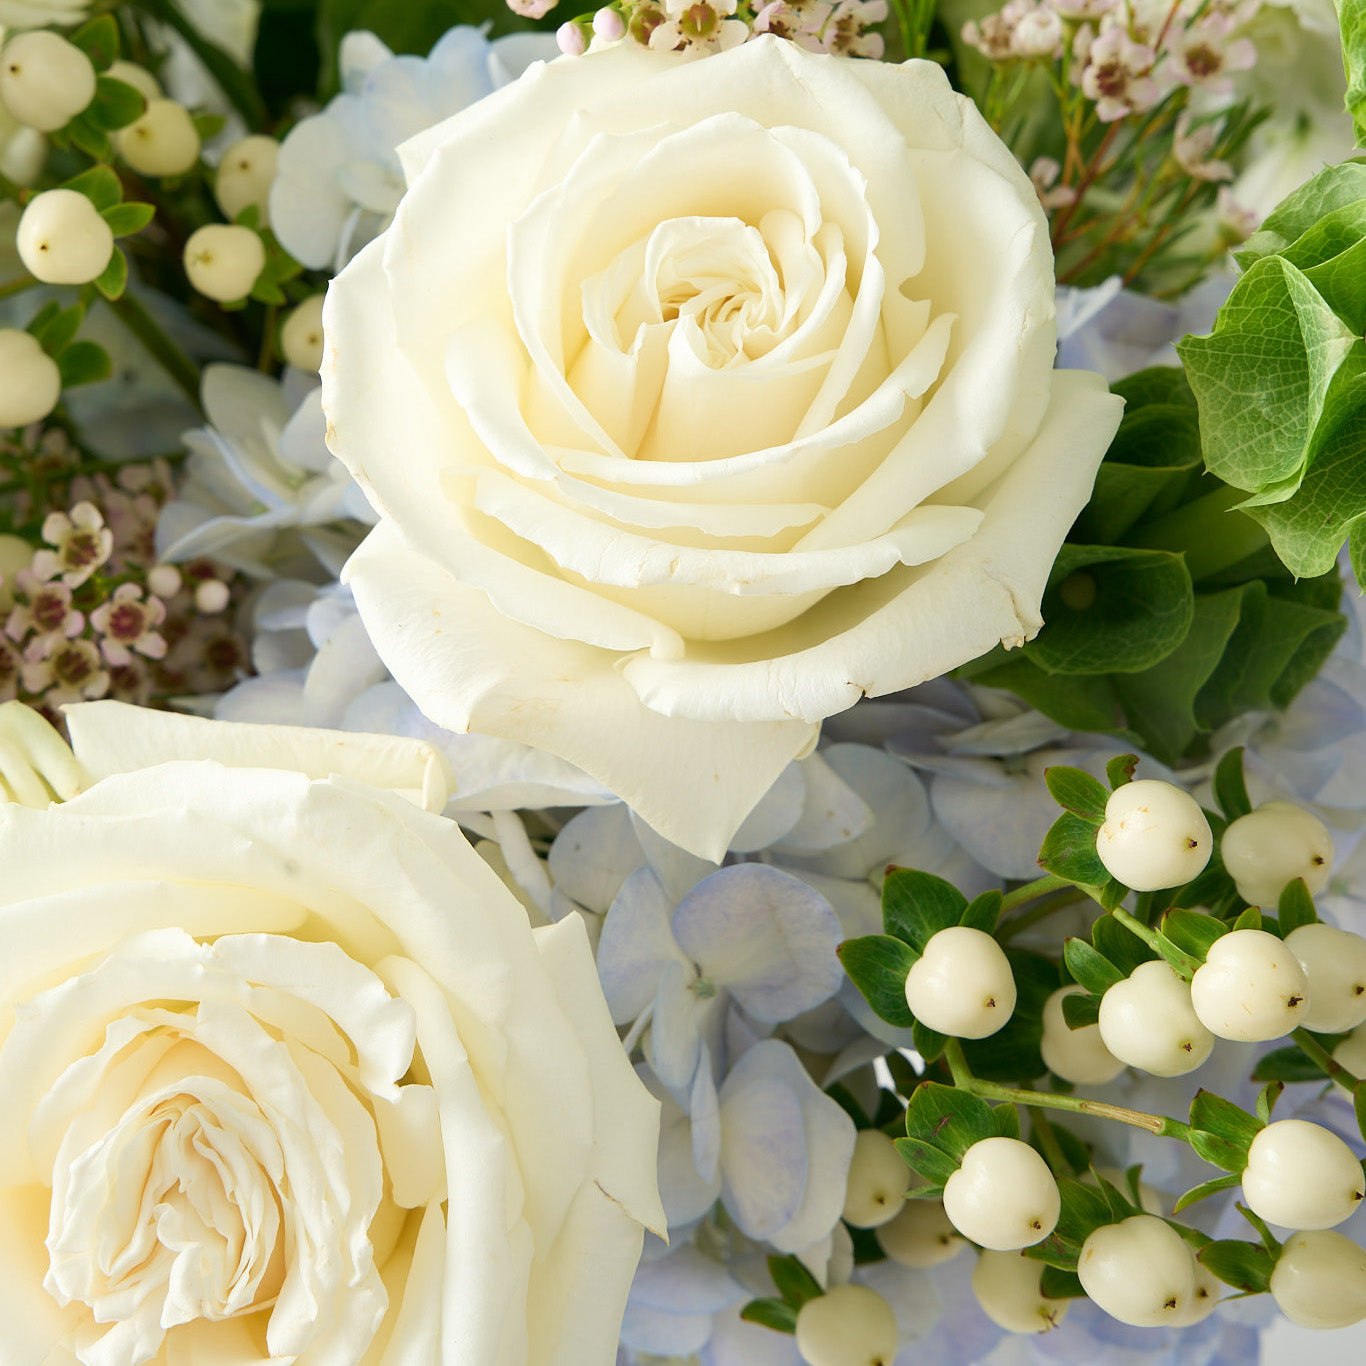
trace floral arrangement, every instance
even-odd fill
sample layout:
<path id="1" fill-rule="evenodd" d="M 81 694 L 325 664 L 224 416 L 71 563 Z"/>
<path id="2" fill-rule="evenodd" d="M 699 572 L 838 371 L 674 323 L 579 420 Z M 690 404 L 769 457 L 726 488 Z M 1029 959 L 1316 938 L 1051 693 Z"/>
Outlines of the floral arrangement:
<path id="1" fill-rule="evenodd" d="M 1249 1363 L 1298 1330 L 1345 1330 L 1366 1320 L 1366 616 L 1366 8 L 1343 0 L 622 0 L 570 17 L 545 0 L 0 0 L 0 1098 L 5 1366 L 426 1366 L 863 1366 L 1117 1360 Z"/>

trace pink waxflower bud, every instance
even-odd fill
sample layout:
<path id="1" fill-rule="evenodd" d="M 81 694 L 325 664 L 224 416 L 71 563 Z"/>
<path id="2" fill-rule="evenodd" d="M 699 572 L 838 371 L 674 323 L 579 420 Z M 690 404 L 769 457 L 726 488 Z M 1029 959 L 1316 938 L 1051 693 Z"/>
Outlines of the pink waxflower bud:
<path id="1" fill-rule="evenodd" d="M 534 20 L 538 20 L 555 7 L 557 0 L 507 0 L 508 8 L 520 16 Z"/>
<path id="2" fill-rule="evenodd" d="M 571 56 L 581 56 L 587 51 L 587 41 L 582 26 L 572 21 L 562 24 L 556 32 L 556 41 L 562 53 Z"/>
<path id="3" fill-rule="evenodd" d="M 626 32 L 626 25 L 619 11 L 609 7 L 598 10 L 593 16 L 592 27 L 596 37 L 606 42 L 615 42 L 624 37 Z"/>

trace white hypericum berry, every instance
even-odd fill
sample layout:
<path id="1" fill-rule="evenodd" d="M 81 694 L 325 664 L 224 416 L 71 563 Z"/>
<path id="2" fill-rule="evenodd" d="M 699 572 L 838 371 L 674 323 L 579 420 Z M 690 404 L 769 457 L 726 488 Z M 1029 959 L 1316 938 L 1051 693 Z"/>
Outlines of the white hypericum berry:
<path id="1" fill-rule="evenodd" d="M 1142 779 L 1117 788 L 1106 803 L 1105 820 L 1097 834 L 1097 853 L 1108 873 L 1136 891 L 1151 891 L 1181 885 L 1196 877 L 1206 866 L 1212 849 L 1212 836 L 1208 822 L 1197 802 L 1183 790 L 1162 780 Z"/>
<path id="2" fill-rule="evenodd" d="M 1085 989 L 1074 984 L 1057 990 L 1049 996 L 1043 1008 L 1041 1050 L 1044 1063 L 1052 1073 L 1076 1085 L 1101 1085 L 1113 1080 L 1126 1065 L 1114 1056 L 1105 1045 L 1097 1025 L 1091 1024 L 1074 1030 L 1069 1027 L 1063 1015 L 1062 1004 L 1065 997 L 1074 994 L 1085 994 Z"/>
<path id="3" fill-rule="evenodd" d="M 1044 1160 L 1031 1146 L 1015 1138 L 993 1137 L 974 1143 L 967 1151 L 959 1168 L 950 1176 L 944 1187 L 943 1202 L 947 1217 L 964 1236 L 983 1247 L 1000 1251 L 1017 1250 L 1039 1242 L 1053 1231 L 1061 1209 L 1058 1185 Z"/>
<path id="4" fill-rule="evenodd" d="M 281 328 L 281 349 L 287 363 L 302 370 L 316 372 L 321 367 L 323 351 L 322 313 L 324 294 L 316 294 L 305 300 L 287 315 Z"/>
<path id="5" fill-rule="evenodd" d="M 1248 1164 L 1242 1174 L 1242 1190 L 1246 1205 L 1266 1222 L 1289 1228 L 1308 1230 L 1328 1229 L 1346 1220 L 1366 1197 L 1366 1182 L 1361 1163 L 1341 1137 L 1317 1124 L 1296 1118 L 1270 1123 L 1257 1134 L 1248 1149 Z"/>
<path id="6" fill-rule="evenodd" d="M 1189 1246 L 1169 1224 L 1155 1216 L 1142 1214 L 1096 1229 L 1084 1240 L 1076 1271 L 1088 1296 L 1104 1311 L 1121 1322 L 1139 1327 L 1171 1326 L 1187 1312 L 1196 1284 L 1195 1260 Z"/>
<path id="7" fill-rule="evenodd" d="M 1258 1042 L 1284 1037 L 1301 1023 L 1308 1009 L 1309 982 L 1299 961 L 1285 942 L 1265 931 L 1250 928 L 1231 932 L 1214 941 L 1208 950 L 1205 963 L 1196 971 L 1190 986 L 1192 1005 L 1200 1021 L 1216 1036 L 1242 1042 Z"/>
<path id="8" fill-rule="evenodd" d="M 234 220 L 246 207 L 254 205 L 260 214 L 260 224 L 265 227 L 267 220 L 269 191 L 274 178 L 280 145 L 274 138 L 259 134 L 249 136 L 235 143 L 222 157 L 215 177 L 215 197 L 221 210 L 229 220 Z"/>
<path id="9" fill-rule="evenodd" d="M 194 166 L 199 157 L 200 139 L 188 110 L 170 99 L 158 98 L 149 101 L 146 112 L 131 124 L 114 134 L 114 139 L 121 156 L 134 171 L 145 176 L 164 177 L 184 174 Z"/>
<path id="10" fill-rule="evenodd" d="M 971 1279 L 972 1290 L 981 1308 L 992 1321 L 1008 1332 L 1023 1333 L 1045 1332 L 1060 1325 L 1070 1304 L 1067 1300 L 1046 1298 L 1041 1292 L 1040 1284 L 1044 1264 L 1021 1253 L 986 1250 L 979 1257 Z"/>
<path id="11" fill-rule="evenodd" d="M 1366 938 L 1354 933 L 1317 922 L 1299 926 L 1287 936 L 1285 942 L 1302 966 L 1309 984 L 1309 1004 L 1301 1022 L 1305 1028 L 1316 1032 L 1339 1033 L 1353 1030 L 1366 1021 Z"/>
<path id="12" fill-rule="evenodd" d="M 18 34 L 9 41 L 0 55 L 0 102 L 15 120 L 39 131 L 50 132 L 61 128 L 90 104 L 96 89 L 96 74 L 87 54 L 59 35 L 43 28 Z"/>
<path id="13" fill-rule="evenodd" d="M 38 279 L 49 284 L 84 284 L 97 278 L 108 264 L 114 248 L 113 232 L 88 197 L 73 189 L 57 188 L 37 194 L 24 209 L 16 233 L 16 246 L 24 266 Z"/>
<path id="14" fill-rule="evenodd" d="M 30 333 L 13 329 L 0 329 L 0 428 L 23 426 L 46 417 L 56 405 L 62 391 L 59 368 Z"/>
<path id="15" fill-rule="evenodd" d="M 984 1038 L 998 1031 L 1010 1018 L 1016 1003 L 1016 988 L 1009 962 L 997 941 L 984 931 L 966 926 L 953 926 L 938 932 L 928 940 L 923 955 L 912 965 L 905 984 L 905 996 L 911 1012 L 927 1027 L 950 1036 L 973 1039 Z"/>
<path id="16" fill-rule="evenodd" d="M 1331 1231 L 1296 1232 L 1286 1241 L 1270 1277 L 1270 1292 L 1279 1309 L 1292 1323 L 1311 1329 L 1345 1328 L 1366 1318 L 1366 1251 L 1345 1236 Z"/>
<path id="17" fill-rule="evenodd" d="M 1240 895 L 1250 905 L 1275 908 L 1283 889 L 1296 878 L 1303 878 L 1311 896 L 1323 890 L 1330 877 L 1333 859 L 1333 841 L 1325 825 L 1313 814 L 1287 802 L 1273 801 L 1232 822 L 1223 834 L 1220 847 L 1222 860 Z"/>
<path id="18" fill-rule="evenodd" d="M 1202 1321 L 1212 1313 L 1227 1292 L 1225 1284 L 1204 1266 L 1197 1257 L 1194 1261 L 1195 1286 L 1185 1311 L 1169 1322 L 1170 1326 L 1179 1328 L 1190 1327 Z"/>
<path id="19" fill-rule="evenodd" d="M 1111 987 L 1101 999 L 1098 1024 L 1101 1037 L 1110 1052 L 1125 1063 L 1158 1076 L 1179 1076 L 1194 1070 L 1205 1062 L 1213 1048 L 1213 1035 L 1199 1019 L 1192 1006 L 1190 988 L 1165 961 L 1155 960 L 1139 965 L 1126 980 Z"/>
<path id="20" fill-rule="evenodd" d="M 888 1222 L 900 1212 L 911 1178 L 905 1162 L 895 1148 L 893 1140 L 879 1130 L 872 1129 L 858 1131 L 848 1174 L 843 1219 L 855 1227 L 872 1228 Z"/>
<path id="21" fill-rule="evenodd" d="M 187 241 L 184 250 L 184 265 L 190 284 L 200 293 L 219 302 L 234 302 L 248 295 L 265 265 L 265 250 L 259 234 L 241 225 L 210 224 L 197 229 Z"/>
<path id="22" fill-rule="evenodd" d="M 958 1255 L 968 1245 L 948 1218 L 941 1201 L 928 1199 L 908 1199 L 896 1217 L 876 1230 L 877 1241 L 889 1258 L 902 1265 L 916 1269 L 927 1269 L 941 1264 Z"/>
<path id="23" fill-rule="evenodd" d="M 833 1287 L 825 1294 L 806 1302 L 796 1316 L 796 1347 L 807 1366 L 892 1366 L 898 1351 L 899 1335 L 893 1311 L 884 1297 L 868 1287 L 850 1283 Z"/>
<path id="24" fill-rule="evenodd" d="M 1358 1079 L 1366 1077 L 1366 1024 L 1359 1026 L 1335 1047 L 1332 1054 L 1332 1059 Z"/>
<path id="25" fill-rule="evenodd" d="M 125 60 L 120 59 L 114 61 L 104 73 L 107 77 L 123 82 L 140 92 L 147 102 L 161 97 L 162 89 L 155 76 L 146 68 Z"/>

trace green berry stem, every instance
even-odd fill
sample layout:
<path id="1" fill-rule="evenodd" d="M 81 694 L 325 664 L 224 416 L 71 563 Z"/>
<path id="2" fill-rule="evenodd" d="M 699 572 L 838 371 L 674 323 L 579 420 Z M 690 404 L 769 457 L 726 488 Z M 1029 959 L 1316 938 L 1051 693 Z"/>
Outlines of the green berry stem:
<path id="1" fill-rule="evenodd" d="M 1295 1029 L 1290 1036 L 1297 1045 L 1331 1077 L 1349 1089 L 1353 1091 L 1361 1079 L 1333 1059 L 1331 1055 L 1307 1029 L 1301 1027 Z"/>
<path id="2" fill-rule="evenodd" d="M 1075 886 L 1070 880 L 1056 875 L 1045 875 L 1010 891 L 1003 897 L 1000 910 L 1001 916 L 1020 905 L 1053 891 Z"/>
<path id="3" fill-rule="evenodd" d="M 26 273 L 22 275 L 0 283 L 0 299 L 10 298 L 40 286 L 42 282 L 35 277 Z"/>
<path id="4" fill-rule="evenodd" d="M 1200 960 L 1180 949 L 1163 935 L 1121 907 L 1116 907 L 1111 913 L 1117 921 L 1145 942 L 1181 976 L 1188 982 L 1201 966 Z"/>
<path id="5" fill-rule="evenodd" d="M 1028 1109 L 1033 1134 L 1037 1137 L 1039 1146 L 1053 1173 L 1059 1178 L 1070 1177 L 1073 1173 L 1073 1169 L 1063 1151 L 1051 1124 L 1041 1109 L 1031 1105 Z"/>
<path id="6" fill-rule="evenodd" d="M 956 1086 L 983 1099 L 1008 1102 L 1029 1107 L 1083 1114 L 1127 1124 L 1159 1136 L 1168 1136 L 1185 1141 L 1192 1130 L 1190 1125 L 1175 1119 L 1092 1100 L 1018 1088 L 977 1078 L 972 1074 L 958 1039 L 948 1039 L 944 1053 Z"/>
<path id="7" fill-rule="evenodd" d="M 199 386 L 200 376 L 198 367 L 171 338 L 140 301 L 130 292 L 126 292 L 117 299 L 109 302 L 109 306 L 127 328 L 148 351 L 196 407 L 200 407 Z"/>

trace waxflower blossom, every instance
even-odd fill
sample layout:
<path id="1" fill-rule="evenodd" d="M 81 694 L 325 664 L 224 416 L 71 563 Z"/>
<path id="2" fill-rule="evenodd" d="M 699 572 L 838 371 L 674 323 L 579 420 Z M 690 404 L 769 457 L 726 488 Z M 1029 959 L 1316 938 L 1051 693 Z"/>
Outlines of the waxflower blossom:
<path id="1" fill-rule="evenodd" d="M 76 635 L 84 628 L 85 618 L 72 604 L 72 589 L 64 583 L 46 581 L 28 567 L 17 572 L 15 589 L 16 603 L 5 622 L 5 633 L 16 642 L 39 641 L 45 646 Z"/>
<path id="2" fill-rule="evenodd" d="M 143 589 L 135 583 L 125 583 L 118 587 L 111 598 L 91 613 L 91 626 L 101 637 L 100 650 L 109 665 L 126 666 L 132 661 L 132 650 L 150 659 L 162 659 L 167 651 L 166 640 L 154 630 L 166 617 L 165 605 L 154 595 L 143 602 Z"/>
<path id="3" fill-rule="evenodd" d="M 78 638 L 55 640 L 34 640 L 25 648 L 21 676 L 24 689 L 29 693 L 42 695 L 48 707 L 60 707 L 66 703 L 103 698 L 110 688 L 110 676 L 99 651 L 91 641 Z"/>
<path id="4" fill-rule="evenodd" d="M 1156 55 L 1152 48 L 1133 40 L 1120 28 L 1111 28 L 1094 37 L 1084 25 L 1073 42 L 1079 58 L 1084 55 L 1078 80 L 1084 93 L 1096 103 L 1096 115 L 1103 122 L 1113 122 L 1152 107 L 1162 96 L 1161 88 L 1152 75 Z"/>
<path id="5" fill-rule="evenodd" d="M 738 0 L 665 0 L 665 19 L 650 32 L 649 45 L 652 50 L 665 52 L 686 49 L 709 52 L 725 51 L 742 43 L 749 37 L 749 28 L 743 21 L 733 18 Z"/>
<path id="6" fill-rule="evenodd" d="M 52 551 L 39 550 L 34 557 L 33 570 L 42 577 L 49 577 L 58 572 L 69 588 L 77 588 L 110 559 L 113 549 L 113 537 L 98 509 L 90 501 L 81 501 L 71 508 L 69 513 L 53 512 L 44 520 L 41 533 L 43 540 L 56 549 Z"/>

